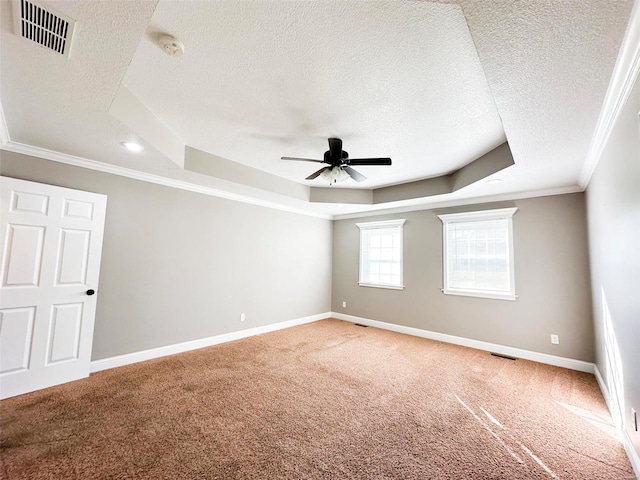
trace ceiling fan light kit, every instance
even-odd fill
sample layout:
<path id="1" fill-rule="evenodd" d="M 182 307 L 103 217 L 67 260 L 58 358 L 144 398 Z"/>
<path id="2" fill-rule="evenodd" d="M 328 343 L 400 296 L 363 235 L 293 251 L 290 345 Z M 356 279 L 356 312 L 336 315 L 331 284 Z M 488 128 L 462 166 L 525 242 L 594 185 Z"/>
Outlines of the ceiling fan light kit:
<path id="1" fill-rule="evenodd" d="M 340 182 L 347 180 L 350 176 L 347 172 L 337 165 L 336 167 L 326 167 L 320 175 L 324 180 L 328 181 L 330 185 L 335 183 Z"/>
<path id="2" fill-rule="evenodd" d="M 338 138 L 328 138 L 329 148 L 324 154 L 323 160 L 312 159 L 296 157 L 281 157 L 282 160 L 288 160 L 303 161 L 328 164 L 330 166 L 324 167 L 307 177 L 306 180 L 312 180 L 320 176 L 331 185 L 345 180 L 351 178 L 358 182 L 366 181 L 366 177 L 352 168 L 351 165 L 363 165 L 380 166 L 393 164 L 391 158 L 377 158 L 349 159 L 348 152 L 342 150 L 342 140 Z"/>

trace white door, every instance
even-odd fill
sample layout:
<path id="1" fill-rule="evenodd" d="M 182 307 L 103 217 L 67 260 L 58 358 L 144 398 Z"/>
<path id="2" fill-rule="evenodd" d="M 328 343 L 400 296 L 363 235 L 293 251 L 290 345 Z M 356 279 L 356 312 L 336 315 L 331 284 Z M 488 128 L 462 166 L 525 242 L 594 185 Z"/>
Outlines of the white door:
<path id="1" fill-rule="evenodd" d="M 0 296 L 0 398 L 5 398 L 86 377 L 89 373 L 106 203 L 107 196 L 4 177 L 0 177 L 0 232 L 3 243 L 2 252 Z"/>

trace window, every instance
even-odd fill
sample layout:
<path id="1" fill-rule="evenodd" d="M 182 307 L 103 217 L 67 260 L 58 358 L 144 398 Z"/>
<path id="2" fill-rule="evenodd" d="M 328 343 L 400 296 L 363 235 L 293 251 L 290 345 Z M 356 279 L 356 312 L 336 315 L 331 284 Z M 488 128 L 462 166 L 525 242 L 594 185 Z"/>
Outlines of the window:
<path id="1" fill-rule="evenodd" d="M 397 289 L 403 289 L 403 270 L 402 266 L 403 230 L 404 219 L 387 221 L 362 223 L 357 224 L 360 230 L 360 254 L 359 285 L 364 286 Z"/>
<path id="2" fill-rule="evenodd" d="M 514 263 L 513 258 L 512 217 L 518 208 L 501 209 L 444 215 L 438 215 L 443 222 L 444 274 L 444 294 L 451 294 L 515 300 Z"/>

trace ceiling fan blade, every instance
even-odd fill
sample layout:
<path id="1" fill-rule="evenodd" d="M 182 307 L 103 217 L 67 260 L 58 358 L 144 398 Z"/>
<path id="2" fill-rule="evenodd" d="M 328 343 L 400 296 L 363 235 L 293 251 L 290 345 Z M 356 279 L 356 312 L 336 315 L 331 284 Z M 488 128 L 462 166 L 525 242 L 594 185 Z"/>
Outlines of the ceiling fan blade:
<path id="1" fill-rule="evenodd" d="M 322 160 L 303 158 L 295 157 L 281 157 L 282 160 L 286 160 L 303 161 L 320 163 L 324 163 L 323 162 Z"/>
<path id="2" fill-rule="evenodd" d="M 352 168 L 348 166 L 344 166 L 343 169 L 345 171 L 349 174 L 352 179 L 358 182 L 362 182 L 362 181 L 366 180 L 366 177 L 358 172 Z"/>
<path id="3" fill-rule="evenodd" d="M 333 164 L 339 164 L 342 157 L 342 140 L 338 138 L 328 138 L 330 157 L 330 162 Z"/>
<path id="4" fill-rule="evenodd" d="M 350 165 L 391 165 L 392 163 L 391 158 L 365 158 L 363 159 L 349 159 L 347 163 Z"/>
<path id="5" fill-rule="evenodd" d="M 326 170 L 332 168 L 330 167 L 324 167 L 319 170 L 310 175 L 311 176 L 306 177 L 306 180 L 312 180 L 316 178 L 320 175 Z"/>

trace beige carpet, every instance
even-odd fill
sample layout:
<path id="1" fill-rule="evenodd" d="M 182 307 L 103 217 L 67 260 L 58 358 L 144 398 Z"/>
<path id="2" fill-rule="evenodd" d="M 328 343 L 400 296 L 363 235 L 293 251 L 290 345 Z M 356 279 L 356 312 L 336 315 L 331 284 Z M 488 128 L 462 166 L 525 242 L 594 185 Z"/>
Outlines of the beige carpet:
<path id="1" fill-rule="evenodd" d="M 625 480 L 635 478 L 621 444 L 616 440 L 602 396 L 592 375 L 520 360 L 513 361 L 492 357 L 489 353 L 332 320 L 326 320 L 265 335 L 94 374 L 90 378 L 0 402 L 2 479 L 283 479 L 579 479 Z"/>

